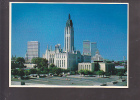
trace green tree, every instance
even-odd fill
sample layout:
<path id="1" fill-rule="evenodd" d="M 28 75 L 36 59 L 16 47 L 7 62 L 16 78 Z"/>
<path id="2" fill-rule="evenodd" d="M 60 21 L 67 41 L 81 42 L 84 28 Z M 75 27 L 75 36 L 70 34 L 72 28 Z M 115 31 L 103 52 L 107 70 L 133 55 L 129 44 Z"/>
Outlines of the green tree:
<path id="1" fill-rule="evenodd" d="M 24 65 L 25 61 L 23 57 L 19 57 L 16 59 L 16 63 L 17 63 L 19 67 L 17 68 L 24 68 L 25 66 Z"/>
<path id="2" fill-rule="evenodd" d="M 52 68 L 56 67 L 53 63 L 52 65 L 51 63 L 50 68 Z"/>
<path id="3" fill-rule="evenodd" d="M 94 71 L 99 71 L 100 70 L 100 66 L 98 62 L 95 62 L 95 66 Z"/>
<path id="4" fill-rule="evenodd" d="M 21 78 L 22 79 L 25 74 L 23 70 L 21 68 L 18 73 L 18 74 Z"/>
<path id="5" fill-rule="evenodd" d="M 11 62 L 11 69 L 14 69 L 19 67 L 19 65 L 15 62 Z"/>
<path id="6" fill-rule="evenodd" d="M 100 75 L 103 75 L 103 78 L 105 73 L 103 70 L 99 70 L 101 71 L 97 71 L 97 73 L 99 76 L 100 78 Z"/>
<path id="7" fill-rule="evenodd" d="M 118 72 L 117 75 L 120 76 L 118 77 L 122 79 L 122 76 L 125 74 L 122 72 Z"/>
<path id="8" fill-rule="evenodd" d="M 105 72 L 105 76 L 106 76 L 110 77 L 111 75 L 111 73 L 109 72 Z"/>
<path id="9" fill-rule="evenodd" d="M 48 68 L 44 68 L 42 72 L 42 74 L 48 74 L 49 73 L 49 69 Z"/>
<path id="10" fill-rule="evenodd" d="M 16 60 L 17 63 L 20 64 L 24 64 L 25 62 L 24 58 L 22 57 L 18 57 Z"/>
<path id="11" fill-rule="evenodd" d="M 81 70 L 77 72 L 80 74 L 84 74 L 84 70 Z"/>
<path id="12" fill-rule="evenodd" d="M 59 75 L 61 72 L 62 74 L 61 68 L 57 68 L 56 70 L 56 74 Z"/>
<path id="13" fill-rule="evenodd" d="M 30 74 L 28 70 L 24 70 L 24 72 L 26 76 Z"/>
<path id="14" fill-rule="evenodd" d="M 19 71 L 17 69 L 13 69 L 12 71 L 11 69 L 11 74 L 15 76 L 16 74 L 17 76 Z"/>
<path id="15" fill-rule="evenodd" d="M 30 69 L 29 73 L 32 74 L 36 74 L 37 72 L 37 70 L 35 69 Z"/>
<path id="16" fill-rule="evenodd" d="M 31 63 L 37 64 L 38 69 L 39 68 L 44 67 L 48 67 L 48 60 L 45 59 L 45 58 L 35 57 L 37 58 L 33 58 L 31 61 Z"/>
<path id="17" fill-rule="evenodd" d="M 93 72 L 89 71 L 88 70 L 88 75 L 93 75 Z"/>
<path id="18" fill-rule="evenodd" d="M 89 71 L 88 70 L 84 70 L 84 75 L 88 75 L 89 73 Z"/>

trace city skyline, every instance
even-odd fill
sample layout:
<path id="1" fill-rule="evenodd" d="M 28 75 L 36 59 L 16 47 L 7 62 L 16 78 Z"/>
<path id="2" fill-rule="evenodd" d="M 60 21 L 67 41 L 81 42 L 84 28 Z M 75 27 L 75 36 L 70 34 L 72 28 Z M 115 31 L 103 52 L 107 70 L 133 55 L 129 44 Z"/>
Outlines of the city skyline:
<path id="1" fill-rule="evenodd" d="M 127 5 L 123 4 L 118 4 L 120 5 L 114 4 L 113 5 L 107 4 L 104 5 L 98 4 L 89 5 L 85 4 L 33 4 L 12 4 L 12 54 L 10 55 L 14 55 L 18 56 L 25 57 L 27 46 L 28 45 L 26 45 L 28 41 L 39 41 L 40 43 L 40 57 L 42 57 L 42 54 L 45 53 L 46 48 L 47 50 L 47 45 L 52 45 L 53 49 L 53 51 L 56 44 L 61 44 L 62 47 L 64 47 L 64 33 L 65 23 L 68 17 L 69 12 L 71 15 L 71 19 L 73 20 L 74 32 L 74 44 L 76 48 L 76 50 L 80 50 L 81 54 L 82 54 L 83 49 L 83 45 L 82 45 L 84 40 L 88 40 L 93 42 L 97 42 L 99 51 L 103 58 L 113 60 L 123 60 L 123 56 L 127 57 Z M 100 16 L 104 14 L 104 17 Z M 23 36 L 25 40 L 22 40 Z"/>

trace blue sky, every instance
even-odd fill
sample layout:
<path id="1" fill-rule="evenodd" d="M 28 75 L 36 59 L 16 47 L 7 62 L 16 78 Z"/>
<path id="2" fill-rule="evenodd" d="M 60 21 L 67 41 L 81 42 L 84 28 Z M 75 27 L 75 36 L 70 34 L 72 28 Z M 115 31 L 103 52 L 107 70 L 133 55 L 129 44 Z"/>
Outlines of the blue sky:
<path id="1" fill-rule="evenodd" d="M 12 22 L 11 43 L 12 51 L 11 55 L 15 55 L 18 57 L 25 57 L 25 55 L 27 48 L 27 42 L 30 41 L 39 41 L 40 43 L 40 57 L 44 54 L 48 44 L 49 46 L 52 45 L 54 51 L 54 46 L 59 43 L 61 44 L 61 47 L 64 47 L 64 29 L 68 18 L 68 14 L 70 13 L 74 28 L 74 43 L 77 50 L 83 51 L 83 40 L 89 40 L 92 42 L 97 42 L 97 46 L 99 50 L 99 51 L 103 58 L 113 60 L 122 60 L 123 56 L 127 57 L 127 4 L 51 4 L 27 3 L 22 3 L 24 4 L 17 3 L 13 3 L 12 6 Z"/>

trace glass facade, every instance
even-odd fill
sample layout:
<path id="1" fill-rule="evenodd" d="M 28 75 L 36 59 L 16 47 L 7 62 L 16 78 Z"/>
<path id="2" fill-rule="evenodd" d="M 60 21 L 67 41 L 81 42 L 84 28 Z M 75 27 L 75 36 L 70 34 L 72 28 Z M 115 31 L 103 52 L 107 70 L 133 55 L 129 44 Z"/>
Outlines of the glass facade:
<path id="1" fill-rule="evenodd" d="M 36 57 L 40 57 L 40 43 L 37 41 L 29 41 L 27 44 L 27 49 L 28 61 L 30 61 L 31 63 L 32 58 Z"/>
<path id="2" fill-rule="evenodd" d="M 91 57 L 95 56 L 97 49 L 97 43 L 95 42 L 91 42 Z"/>
<path id="3" fill-rule="evenodd" d="M 86 40 L 88 41 L 83 41 L 83 55 L 91 55 L 90 50 L 90 41 Z"/>

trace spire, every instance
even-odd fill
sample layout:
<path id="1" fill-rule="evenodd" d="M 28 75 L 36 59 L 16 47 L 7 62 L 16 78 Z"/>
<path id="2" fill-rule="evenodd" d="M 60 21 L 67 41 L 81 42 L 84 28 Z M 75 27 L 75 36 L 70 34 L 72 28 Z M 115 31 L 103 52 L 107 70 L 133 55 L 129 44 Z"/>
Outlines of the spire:
<path id="1" fill-rule="evenodd" d="M 70 19 L 70 15 L 69 13 L 68 19 Z"/>
<path id="2" fill-rule="evenodd" d="M 47 46 L 47 51 L 48 49 L 48 44 Z"/>

